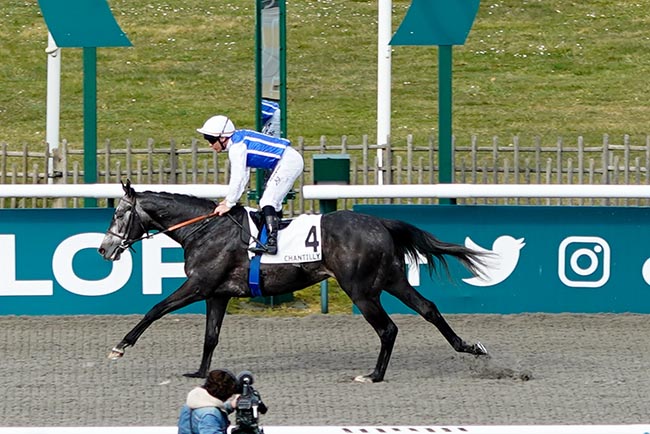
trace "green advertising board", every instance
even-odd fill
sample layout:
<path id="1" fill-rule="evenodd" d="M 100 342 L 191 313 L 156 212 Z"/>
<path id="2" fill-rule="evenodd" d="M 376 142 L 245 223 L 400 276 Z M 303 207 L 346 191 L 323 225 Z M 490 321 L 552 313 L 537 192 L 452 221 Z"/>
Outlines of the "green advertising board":
<path id="1" fill-rule="evenodd" d="M 0 210 L 0 315 L 123 314 L 143 314 L 176 289 L 185 279 L 182 248 L 166 236 L 155 237 L 137 244 L 134 251 L 126 251 L 118 262 L 108 262 L 96 252 L 112 217 L 113 209 L 23 209 Z M 206 311 L 202 302 L 185 308 L 182 312 L 201 313 Z"/>
<path id="2" fill-rule="evenodd" d="M 431 280 L 424 265 L 409 266 L 409 280 L 425 297 L 435 302 L 441 311 L 447 313 L 491 313 L 504 314 L 528 312 L 558 313 L 563 312 L 587 313 L 606 312 L 619 313 L 623 312 L 650 313 L 650 208 L 507 206 L 386 206 L 358 205 L 355 211 L 393 219 L 401 219 L 429 232 L 442 240 L 494 252 L 487 270 L 488 280 L 475 279 L 452 258 L 450 262 L 453 281 L 446 280 L 445 274 Z M 413 313 L 393 296 L 383 294 L 382 302 L 389 313 Z"/>
<path id="3" fill-rule="evenodd" d="M 506 314 L 528 312 L 558 313 L 563 312 L 585 313 L 608 312 L 650 313 L 650 208 L 506 206 L 357 205 L 355 211 L 408 222 L 435 235 L 440 239 L 494 252 L 489 261 L 484 280 L 475 279 L 451 257 L 450 261 L 452 281 L 444 276 L 430 278 L 424 264 L 410 264 L 407 271 L 410 283 L 427 298 L 435 302 L 443 313 L 483 313 Z M 182 248 L 166 236 L 154 237 L 135 244 L 135 251 L 126 251 L 118 262 L 107 262 L 96 252 L 110 221 L 113 209 L 34 209 L 0 210 L 0 315 L 138 314 L 142 314 L 175 290 L 184 280 Z M 382 300 L 389 313 L 413 313 L 400 302 L 385 293 Z M 204 313 L 204 303 L 197 303 L 179 312 Z"/>

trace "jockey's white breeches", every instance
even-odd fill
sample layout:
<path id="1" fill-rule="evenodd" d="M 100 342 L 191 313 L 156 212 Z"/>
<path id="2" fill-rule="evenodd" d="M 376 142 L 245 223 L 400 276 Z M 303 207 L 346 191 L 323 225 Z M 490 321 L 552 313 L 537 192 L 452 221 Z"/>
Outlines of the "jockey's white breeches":
<path id="1" fill-rule="evenodd" d="M 291 147 L 287 147 L 268 180 L 259 203 L 260 208 L 267 206 L 273 206 L 276 211 L 281 211 L 283 200 L 292 187 L 296 179 L 302 174 L 304 166 L 304 162 L 302 157 L 298 151 Z"/>

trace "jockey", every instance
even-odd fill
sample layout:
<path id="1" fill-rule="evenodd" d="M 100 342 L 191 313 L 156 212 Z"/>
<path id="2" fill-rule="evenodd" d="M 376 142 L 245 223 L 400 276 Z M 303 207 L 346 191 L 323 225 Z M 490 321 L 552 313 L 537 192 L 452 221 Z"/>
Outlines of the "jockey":
<path id="1" fill-rule="evenodd" d="M 279 226 L 279 213 L 282 209 L 282 202 L 298 177 L 303 171 L 304 163 L 302 155 L 290 146 L 291 142 L 287 139 L 274 137 L 250 130 L 236 130 L 234 124 L 227 116 L 218 115 L 210 118 L 197 130 L 209 142 L 212 149 L 217 152 L 227 151 L 230 164 L 230 177 L 228 193 L 215 209 L 215 213 L 222 215 L 228 212 L 239 200 L 249 182 L 250 168 L 268 169 L 272 171 L 259 202 L 267 229 L 268 238 L 265 246 L 257 246 L 251 250 L 256 253 L 277 254 L 277 237 Z"/>

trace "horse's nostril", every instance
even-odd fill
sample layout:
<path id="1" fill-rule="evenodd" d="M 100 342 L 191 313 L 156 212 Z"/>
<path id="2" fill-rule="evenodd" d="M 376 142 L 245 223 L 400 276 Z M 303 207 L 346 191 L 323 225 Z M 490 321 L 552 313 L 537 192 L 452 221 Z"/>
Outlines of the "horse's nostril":
<path id="1" fill-rule="evenodd" d="M 98 251 L 99 254 L 102 255 L 105 253 L 105 249 L 101 248 L 99 248 Z"/>

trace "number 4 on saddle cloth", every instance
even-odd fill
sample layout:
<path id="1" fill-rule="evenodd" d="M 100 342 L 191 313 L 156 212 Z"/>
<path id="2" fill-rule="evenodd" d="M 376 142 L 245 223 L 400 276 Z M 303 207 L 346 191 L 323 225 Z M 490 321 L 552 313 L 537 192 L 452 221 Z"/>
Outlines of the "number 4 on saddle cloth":
<path id="1" fill-rule="evenodd" d="M 304 214 L 292 219 L 282 220 L 278 234 L 278 252 L 274 255 L 249 253 L 251 260 L 249 275 L 249 284 L 253 298 L 262 295 L 260 276 L 260 264 L 283 264 L 313 262 L 320 261 L 322 257 L 321 240 L 321 214 Z M 266 226 L 256 221 L 250 216 L 256 212 L 248 208 L 249 226 L 251 230 L 251 236 L 249 247 L 253 247 L 257 244 L 254 238 L 258 238 L 263 245 L 266 241 Z M 262 228 L 260 234 L 260 225 Z"/>

